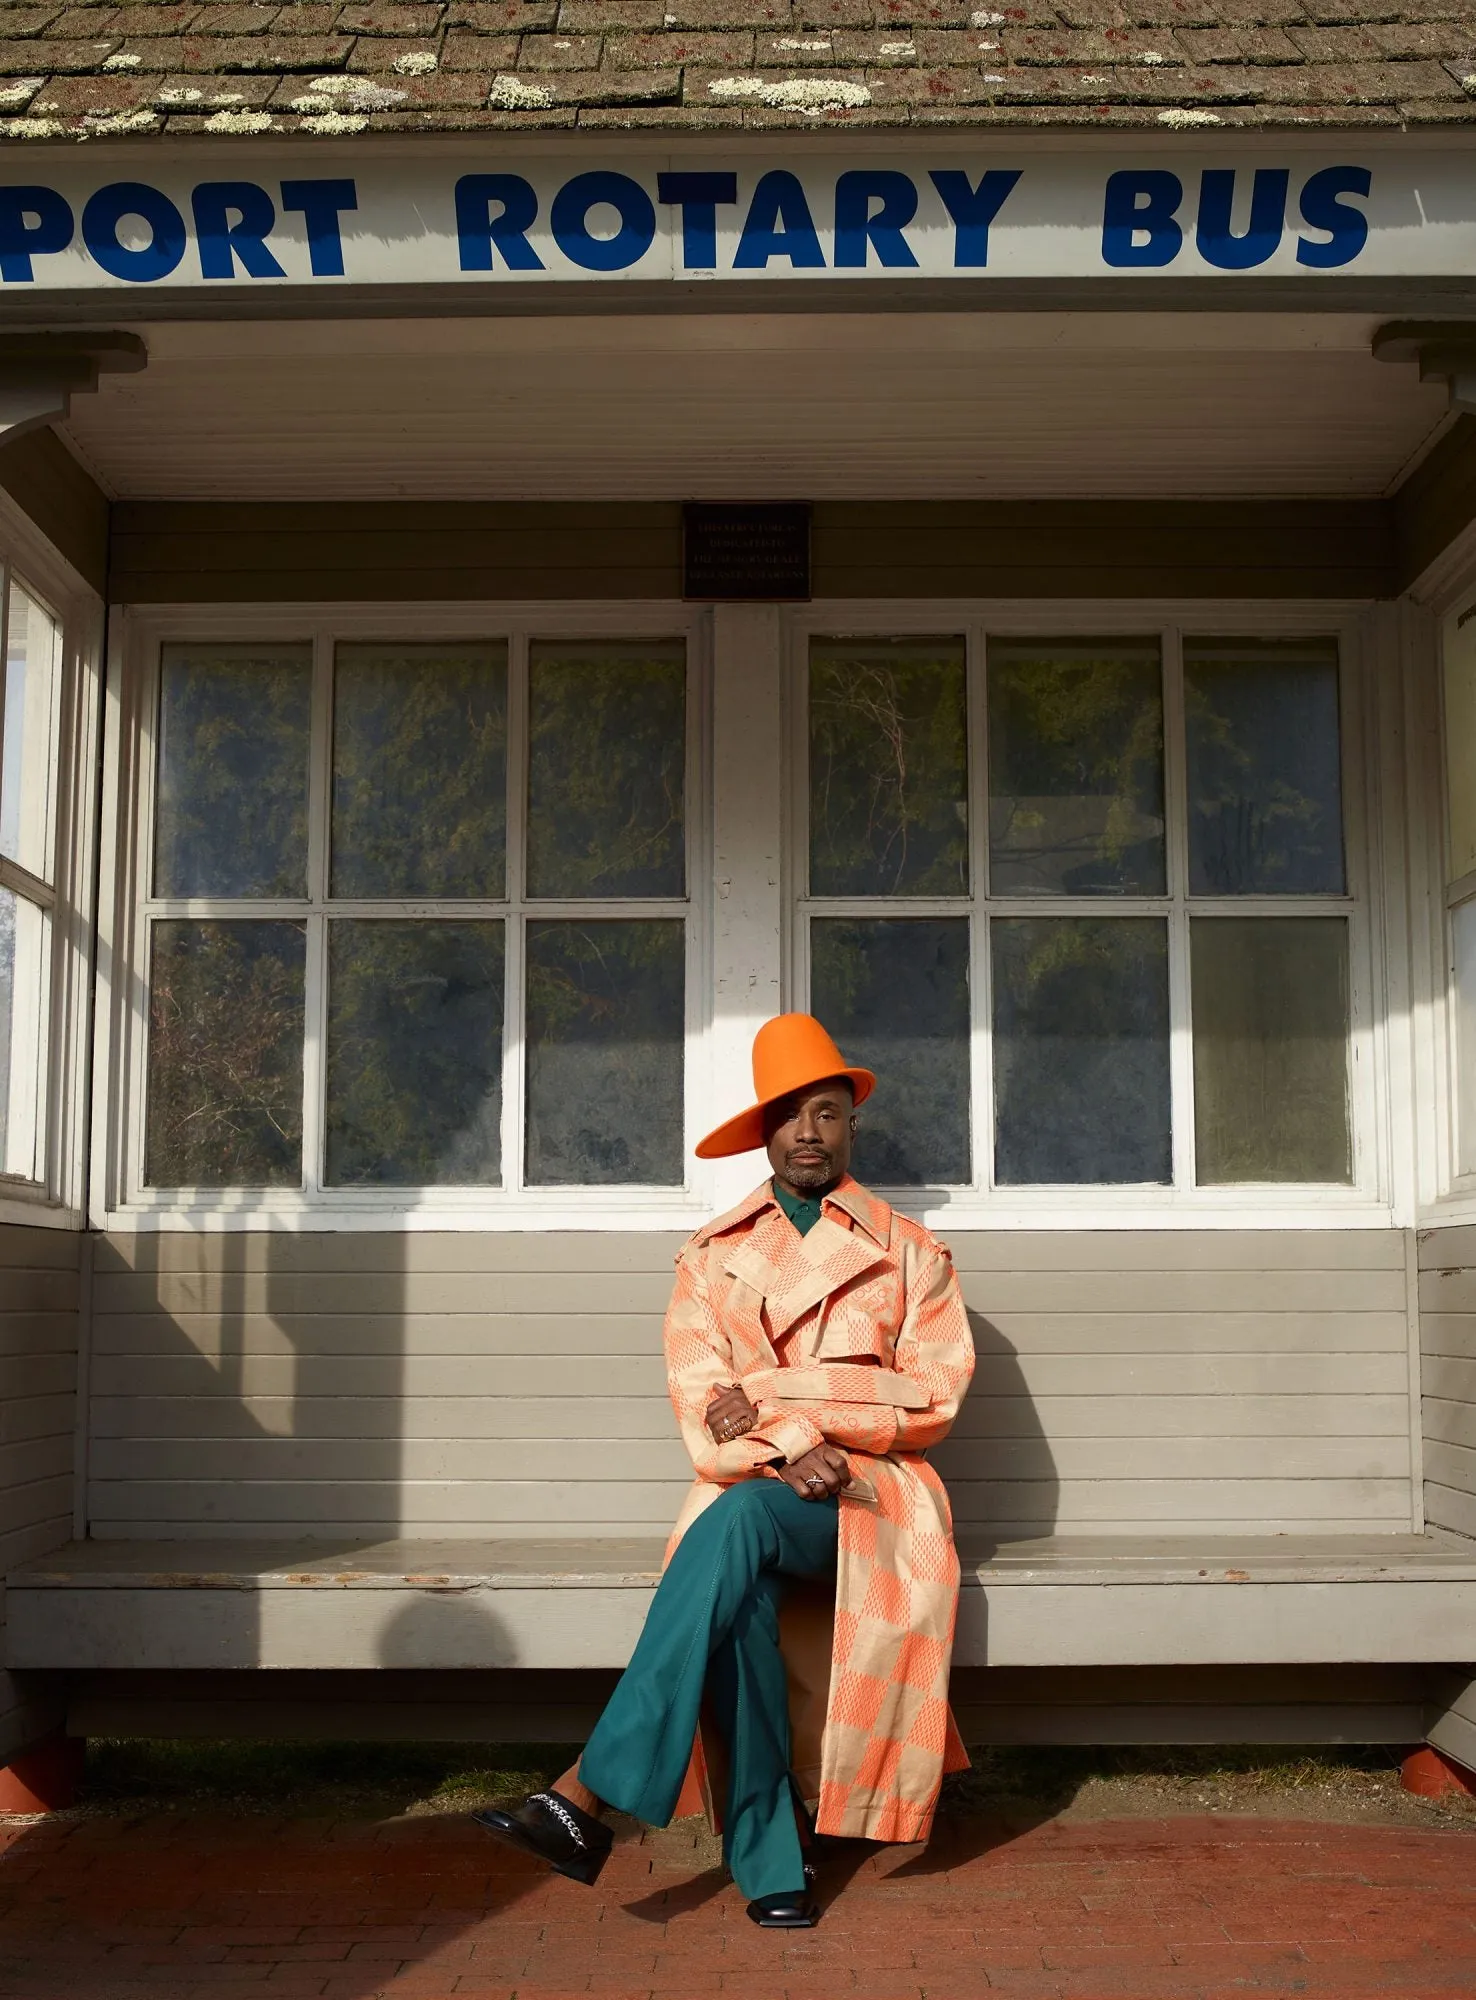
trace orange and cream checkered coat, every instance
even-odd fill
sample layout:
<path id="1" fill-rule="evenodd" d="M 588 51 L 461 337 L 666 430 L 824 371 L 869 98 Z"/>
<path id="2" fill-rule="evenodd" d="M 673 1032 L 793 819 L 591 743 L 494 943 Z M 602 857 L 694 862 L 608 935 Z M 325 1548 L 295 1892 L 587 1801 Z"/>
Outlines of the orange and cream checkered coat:
<path id="1" fill-rule="evenodd" d="M 829 1592 L 793 1592 L 780 1625 L 791 1687 L 794 1767 L 824 1834 L 908 1843 L 928 1837 L 943 1774 L 968 1764 L 947 1703 L 959 1577 L 947 1491 L 923 1455 L 949 1433 L 972 1375 L 975 1352 L 950 1254 L 929 1232 L 847 1177 L 824 1199 L 821 1220 L 803 1237 L 779 1208 L 768 1183 L 694 1235 L 680 1253 L 664 1338 L 670 1395 L 697 1475 L 670 1544 L 725 1487 L 828 1441 L 846 1451 L 854 1477 L 840 1502 L 838 1573 L 832 1614 Z M 760 1422 L 748 1436 L 719 1447 L 705 1426 L 704 1413 L 718 1390 L 737 1381 L 757 1409 Z M 703 1746 L 699 1743 L 693 1774 L 703 1780 Z"/>

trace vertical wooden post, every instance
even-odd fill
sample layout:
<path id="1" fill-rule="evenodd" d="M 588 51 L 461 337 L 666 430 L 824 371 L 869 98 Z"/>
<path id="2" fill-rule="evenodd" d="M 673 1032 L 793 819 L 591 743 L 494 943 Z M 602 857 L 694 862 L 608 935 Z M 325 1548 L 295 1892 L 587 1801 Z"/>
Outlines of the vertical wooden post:
<path id="1" fill-rule="evenodd" d="M 714 973 L 710 1098 L 713 1124 L 752 1101 L 750 1046 L 758 1026 L 783 1006 L 783 884 L 782 865 L 784 757 L 783 649 L 779 611 L 773 606 L 719 605 L 713 610 L 713 854 L 714 860 L 713 959 Z M 767 1171 L 761 1155 L 715 1163 L 713 1202 L 719 1211 L 741 1198 Z"/>

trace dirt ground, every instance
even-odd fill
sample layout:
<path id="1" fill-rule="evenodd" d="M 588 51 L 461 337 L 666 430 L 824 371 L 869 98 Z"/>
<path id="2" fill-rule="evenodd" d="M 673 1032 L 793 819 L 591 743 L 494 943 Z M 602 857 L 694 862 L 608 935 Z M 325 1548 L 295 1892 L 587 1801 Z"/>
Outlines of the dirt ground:
<path id="1" fill-rule="evenodd" d="M 947 1781 L 941 1811 L 950 1820 L 988 1819 L 1024 1830 L 1042 1824 L 1209 1814 L 1476 1833 L 1476 1799 L 1425 1800 L 1400 1788 L 1400 1750 L 1387 1747 L 1228 1747 L 975 1749 L 973 1769 Z M 481 1804 L 514 1800 L 565 1770 L 577 1752 L 568 1745 L 482 1745 L 274 1744 L 96 1741 L 89 1743 L 85 1792 L 74 1812 L 84 1816 L 220 1809 L 340 1819 L 456 1814 Z M 706 1844 L 699 1822 L 682 1822 L 669 1836 L 687 1853 Z"/>

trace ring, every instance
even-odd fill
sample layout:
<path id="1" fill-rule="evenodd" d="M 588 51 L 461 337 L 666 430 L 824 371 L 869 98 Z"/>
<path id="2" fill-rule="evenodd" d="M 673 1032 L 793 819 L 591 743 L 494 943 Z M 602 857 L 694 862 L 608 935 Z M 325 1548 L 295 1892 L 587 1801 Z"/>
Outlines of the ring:
<path id="1" fill-rule="evenodd" d="M 812 1474 L 807 1476 L 805 1482 L 808 1487 L 815 1489 L 824 1490 L 825 1484 L 824 1480 L 817 1475 Z"/>

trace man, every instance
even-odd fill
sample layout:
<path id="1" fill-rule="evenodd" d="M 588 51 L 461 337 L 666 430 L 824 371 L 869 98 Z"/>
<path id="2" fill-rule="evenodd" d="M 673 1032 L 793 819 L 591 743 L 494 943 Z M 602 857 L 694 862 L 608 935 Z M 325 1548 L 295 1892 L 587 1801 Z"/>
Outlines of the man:
<path id="1" fill-rule="evenodd" d="M 972 1338 L 948 1252 L 927 1231 L 863 1189 L 848 1173 L 859 1106 L 875 1087 L 872 1072 L 848 1065 L 818 1020 L 794 1013 L 767 1022 L 753 1044 L 756 1102 L 697 1146 L 704 1159 L 766 1147 L 773 1178 L 683 1246 L 664 1332 L 669 1391 L 697 1476 L 677 1523 L 665 1571 L 634 1654 L 576 1766 L 514 1811 L 476 1814 L 490 1831 L 580 1881 L 594 1882 L 611 1848 L 607 1806 L 664 1826 L 676 1811 L 690 1765 L 710 1804 L 723 1799 L 724 1855 L 758 1925 L 806 1929 L 818 1921 L 802 1845 L 808 1832 L 910 1843 L 928 1837 L 943 1774 L 968 1763 L 946 1702 L 959 1573 L 946 1494 L 924 1453 L 948 1434 L 973 1371 Z"/>

